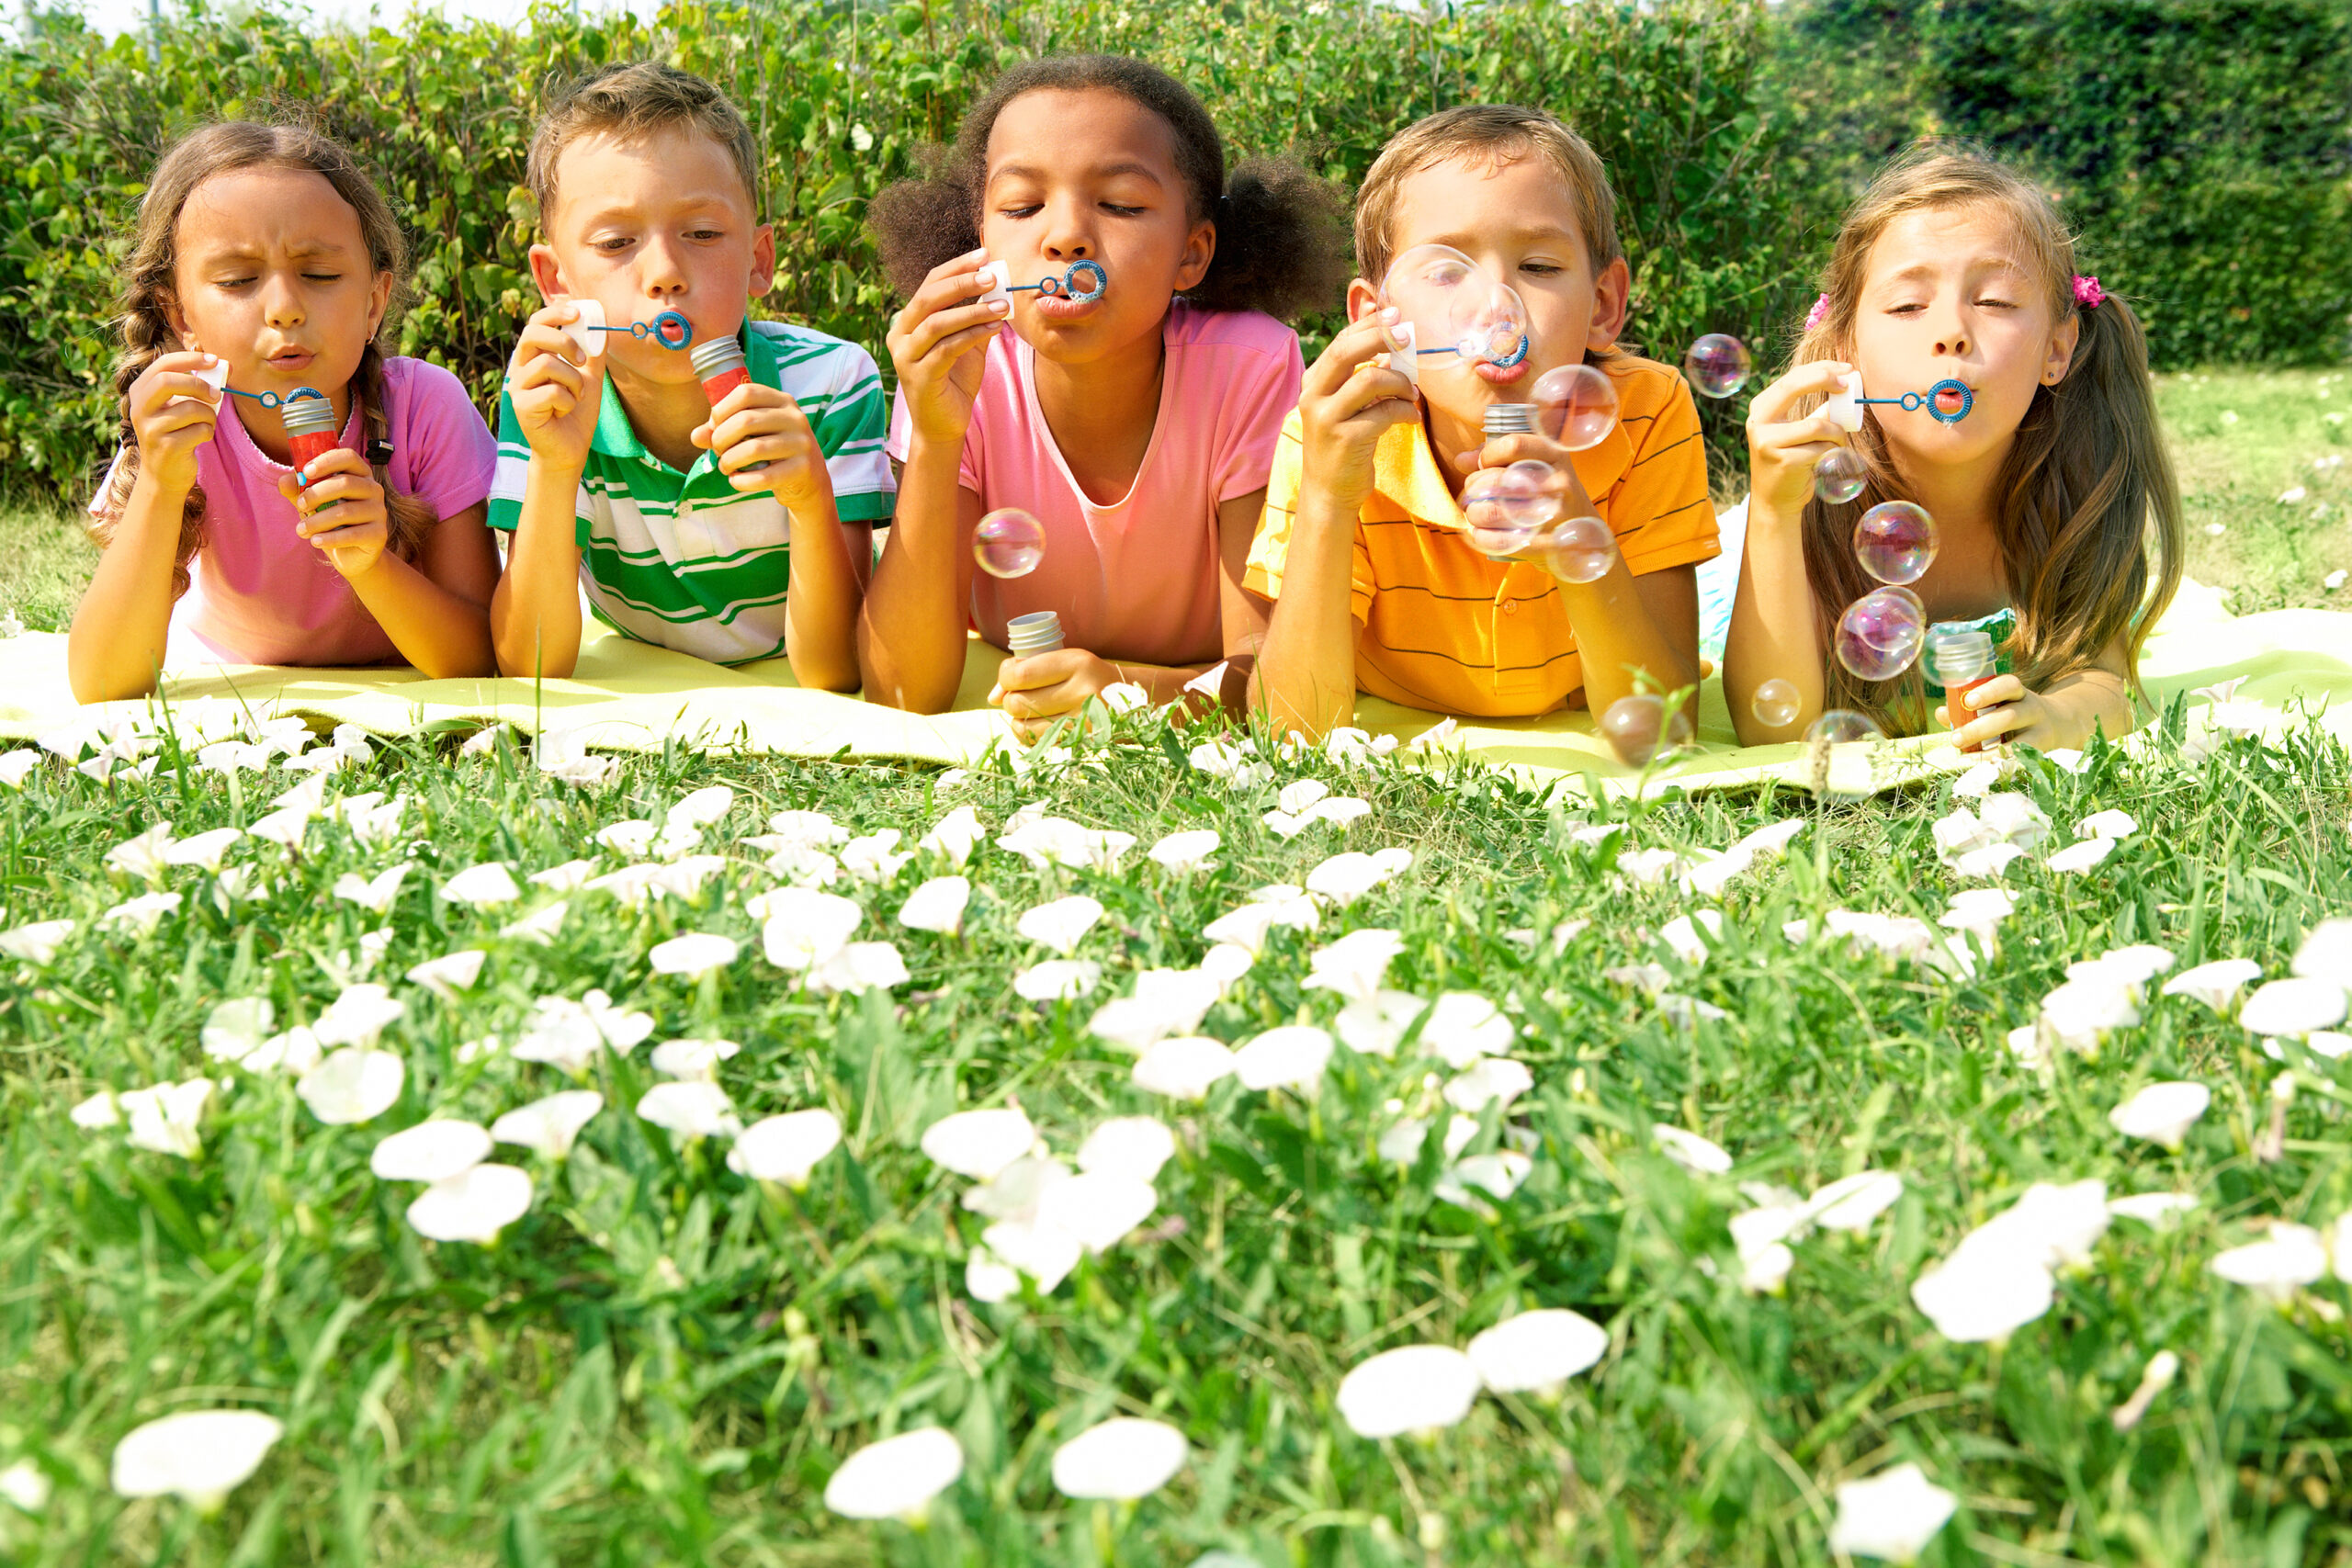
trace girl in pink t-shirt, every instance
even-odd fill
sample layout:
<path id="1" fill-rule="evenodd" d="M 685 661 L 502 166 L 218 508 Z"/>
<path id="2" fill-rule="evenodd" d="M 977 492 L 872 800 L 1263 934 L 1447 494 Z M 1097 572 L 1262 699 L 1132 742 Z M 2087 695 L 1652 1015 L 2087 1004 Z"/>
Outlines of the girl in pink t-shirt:
<path id="1" fill-rule="evenodd" d="M 1125 56 L 1049 56 L 1008 70 L 967 116 L 941 176 L 889 187 L 874 203 L 871 218 L 891 280 L 910 298 L 888 335 L 900 386 L 888 450 L 904 464 L 896 516 L 861 615 L 860 658 L 868 698 L 923 712 L 948 707 L 963 675 L 967 625 L 1002 645 L 1010 619 L 1034 610 L 1057 613 L 1067 647 L 1003 663 L 995 697 L 1027 736 L 1113 682 L 1132 682 L 1169 704 L 1209 665 L 1254 653 L 1268 608 L 1241 583 L 1283 420 L 1296 402 L 1303 367 L 1295 334 L 1274 318 L 1333 302 L 1347 273 L 1336 196 L 1295 164 L 1246 163 L 1227 187 L 1222 142 L 1199 100 L 1162 71 Z M 1028 575 L 1000 579 L 977 570 L 974 532 L 983 515 L 1004 507 L 1031 513 L 1044 527 L 1043 557 Z M 1094 263 L 1104 286 L 1093 299 L 1001 290 L 1069 276 L 1076 263 Z"/>
<path id="2" fill-rule="evenodd" d="M 159 163 L 143 198 L 123 299 L 122 446 L 90 510 L 104 553 L 73 622 L 67 660 L 74 691 L 85 703 L 146 694 L 168 661 L 364 665 L 404 660 L 435 677 L 492 672 L 487 609 L 499 568 L 483 519 L 496 447 L 454 376 L 420 361 L 384 358 L 375 341 L 401 279 L 406 250 L 390 208 L 345 148 L 308 130 L 232 121 L 187 136 Z M 337 444 L 297 469 L 284 413 L 327 404 Z"/>

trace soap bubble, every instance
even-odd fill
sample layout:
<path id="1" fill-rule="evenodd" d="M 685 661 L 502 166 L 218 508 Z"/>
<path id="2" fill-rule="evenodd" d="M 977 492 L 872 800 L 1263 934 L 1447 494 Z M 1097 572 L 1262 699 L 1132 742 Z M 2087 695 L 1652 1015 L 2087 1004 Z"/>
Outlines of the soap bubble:
<path id="1" fill-rule="evenodd" d="M 1867 482 L 1867 466 L 1860 456 L 1849 447 L 1838 446 L 1825 456 L 1815 468 L 1814 479 L 1815 493 L 1825 502 L 1841 504 L 1850 502 L 1860 493 Z"/>
<path id="2" fill-rule="evenodd" d="M 1608 574 L 1616 558 L 1615 536 L 1604 522 L 1592 515 L 1566 519 L 1545 532 L 1537 547 L 1544 565 L 1555 577 L 1571 583 L 1589 583 Z"/>
<path id="3" fill-rule="evenodd" d="M 1783 679 L 1775 678 L 1766 681 L 1757 687 L 1752 696 L 1751 708 L 1758 720 L 1771 728 L 1781 728 L 1792 722 L 1803 708 L 1801 694 L 1792 683 Z"/>
<path id="4" fill-rule="evenodd" d="M 1817 795 L 1852 800 L 1868 796 L 1876 789 L 1876 743 L 1885 738 L 1877 724 L 1866 716 L 1851 710 L 1825 711 L 1806 730 L 1804 738 L 1813 755 L 1810 785 Z"/>
<path id="5" fill-rule="evenodd" d="M 1905 588 L 1889 587 L 1876 590 L 1850 604 L 1840 618 L 1836 634 L 1836 651 L 1840 663 L 1859 679 L 1874 682 L 1893 679 L 1917 659 L 1925 639 L 1927 617 L 1920 601 Z"/>
<path id="6" fill-rule="evenodd" d="M 1804 739 L 1807 744 L 1845 744 L 1883 739 L 1883 732 L 1876 723 L 1866 716 L 1850 710 L 1833 709 L 1826 711 L 1806 728 Z"/>
<path id="7" fill-rule="evenodd" d="M 1726 334 L 1710 333 L 1698 337 L 1687 353 L 1682 366 L 1695 390 L 1707 397 L 1721 400 L 1736 395 L 1747 382 L 1752 369 L 1750 355 L 1739 339 Z"/>
<path id="8" fill-rule="evenodd" d="M 1378 298 L 1383 307 L 1395 307 L 1414 330 L 1409 340 L 1391 331 L 1389 346 L 1393 350 L 1451 351 L 1473 362 L 1512 363 L 1525 351 L 1527 313 L 1519 295 L 1464 254 L 1444 245 L 1425 244 L 1411 247 L 1396 258 L 1383 282 Z"/>
<path id="9" fill-rule="evenodd" d="M 1536 379 L 1532 398 L 1539 409 L 1539 421 L 1545 434 L 1570 450 L 1578 452 L 1598 445 L 1617 425 L 1620 400 L 1611 377 L 1594 367 L 1581 363 L 1555 367 Z"/>
<path id="10" fill-rule="evenodd" d="M 1556 471 L 1549 464 L 1527 458 L 1504 468 L 1477 470 L 1464 484 L 1463 502 L 1473 546 L 1490 558 L 1509 557 L 1525 549 L 1539 529 L 1556 516 L 1560 506 Z"/>
<path id="11" fill-rule="evenodd" d="M 1669 714 L 1665 699 L 1654 694 L 1634 694 L 1613 702 L 1602 716 L 1598 728 L 1625 765 L 1645 768 L 1663 748 L 1669 750 L 1689 741 L 1692 730 L 1687 715 L 1678 707 Z"/>
<path id="12" fill-rule="evenodd" d="M 1916 503 L 1892 500 L 1870 508 L 1859 522 L 1854 532 L 1854 551 L 1865 572 L 1881 582 L 1900 585 L 1915 582 L 1929 569 L 1940 545 L 1937 529 L 1929 514 Z"/>
<path id="13" fill-rule="evenodd" d="M 976 528 L 974 546 L 975 559 L 981 569 L 996 578 L 1010 579 L 1027 575 L 1039 564 L 1045 552 L 1045 532 L 1039 521 L 1027 512 L 1014 508 L 1003 508 L 986 514 Z"/>

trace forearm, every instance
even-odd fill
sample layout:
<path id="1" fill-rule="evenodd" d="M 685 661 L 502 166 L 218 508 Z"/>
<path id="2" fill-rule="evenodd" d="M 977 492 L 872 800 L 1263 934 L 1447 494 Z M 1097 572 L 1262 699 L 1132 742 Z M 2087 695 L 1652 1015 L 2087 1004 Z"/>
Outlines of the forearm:
<path id="1" fill-rule="evenodd" d="M 90 703 L 142 695 L 153 689 L 164 657 L 172 606 L 172 579 L 178 548 L 186 494 L 164 492 L 141 475 L 74 615 L 69 634 L 68 657 L 69 683 L 78 702 Z"/>
<path id="2" fill-rule="evenodd" d="M 581 629 L 578 581 L 581 563 L 576 537 L 579 474 L 555 472 L 540 459 L 533 458 L 506 566 L 492 596 L 489 623 L 498 672 L 512 676 L 568 678 L 576 665 Z"/>
<path id="3" fill-rule="evenodd" d="M 407 660 L 422 673 L 435 679 L 492 674 L 497 667 L 485 607 L 441 586 L 412 564 L 387 551 L 366 572 L 348 580 L 357 597 Z"/>
<path id="4" fill-rule="evenodd" d="M 851 546 L 851 530 L 838 521 L 836 508 L 829 498 L 823 505 L 792 510 L 790 570 L 786 604 L 788 660 L 796 681 L 804 688 L 845 693 L 856 691 L 861 681 L 856 637 L 864 585 Z"/>
<path id="5" fill-rule="evenodd" d="M 2045 749 L 2080 749 L 2100 731 L 2110 739 L 2120 739 L 2135 728 L 2136 719 L 2125 678 L 2106 670 L 2091 669 L 2058 678 L 2041 694 L 2049 713 L 2050 738 L 2046 743 L 2030 735 L 2018 737 Z"/>
<path id="6" fill-rule="evenodd" d="M 957 449 L 934 445 L 917 435 L 903 470 L 895 521 L 857 619 L 857 652 L 867 700 L 922 713 L 944 712 L 953 701 L 964 670 L 967 543 L 962 539 Z"/>
<path id="7" fill-rule="evenodd" d="M 1745 553 L 1724 659 L 1724 693 L 1739 739 L 1747 746 L 1797 739 L 1824 708 L 1826 687 L 1825 668 L 1818 640 L 1813 592 L 1804 565 L 1800 520 L 1752 509 L 1746 536 Z M 1755 714 L 1755 694 L 1765 682 L 1778 680 L 1794 688 L 1798 700 L 1795 715 L 1781 725 L 1768 725 Z"/>
<path id="8" fill-rule="evenodd" d="M 1599 716 L 1623 698 L 1645 691 L 1663 696 L 1688 690 L 1683 708 L 1695 716 L 1698 673 L 1695 646 L 1679 646 L 1660 629 L 1645 603 L 1623 558 L 1618 556 L 1605 575 L 1589 583 L 1562 582 L 1560 590 L 1580 658 L 1585 692 L 1590 711 Z"/>
<path id="9" fill-rule="evenodd" d="M 1250 705 L 1266 710 L 1279 733 L 1296 730 L 1317 740 L 1352 719 L 1356 692 L 1352 578 L 1355 510 L 1345 503 L 1309 492 L 1302 496 L 1284 564 L 1281 597 L 1276 602 L 1249 689 Z"/>

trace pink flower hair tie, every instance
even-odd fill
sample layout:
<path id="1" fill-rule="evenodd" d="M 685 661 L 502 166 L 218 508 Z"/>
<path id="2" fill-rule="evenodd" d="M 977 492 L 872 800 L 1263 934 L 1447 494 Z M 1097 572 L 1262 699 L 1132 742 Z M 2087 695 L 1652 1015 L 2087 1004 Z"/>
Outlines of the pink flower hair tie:
<path id="1" fill-rule="evenodd" d="M 2078 306 L 2086 309 L 2096 309 L 2105 302 L 2106 296 L 2098 277 L 2076 275 L 2072 277 L 2072 291 L 2074 299 Z"/>
<path id="2" fill-rule="evenodd" d="M 1831 306 L 1830 297 L 1825 292 L 1817 298 L 1805 318 L 1804 329 L 1809 332 L 1817 328 L 1829 313 Z M 2077 280 L 2078 294 L 2081 281 Z"/>

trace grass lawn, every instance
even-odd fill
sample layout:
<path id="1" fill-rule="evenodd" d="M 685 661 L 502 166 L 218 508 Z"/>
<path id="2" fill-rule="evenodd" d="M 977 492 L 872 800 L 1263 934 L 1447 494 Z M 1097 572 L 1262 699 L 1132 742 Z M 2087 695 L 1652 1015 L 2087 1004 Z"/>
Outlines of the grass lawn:
<path id="1" fill-rule="evenodd" d="M 164 742 L 105 782 L 42 759 L 0 798 L 0 1550 L 24 1562 L 953 1564 L 1827 1563 L 1924 1533 L 1926 1563 L 2339 1564 L 2352 1556 L 2352 1189 L 2342 1034 L 2266 1043 L 2234 1017 L 2242 996 L 2301 966 L 2352 979 L 2352 940 L 2310 937 L 2352 900 L 2352 766 L 2306 733 L 2184 745 L 2179 725 L 2068 770 L 2031 758 L 1979 800 L 1952 788 L 1854 805 L 1767 791 L 1579 815 L 1485 775 L 1295 756 L 1220 778 L 1140 715 L 1067 764 L 1018 775 L 670 755 L 627 760 L 602 784 L 559 782 L 505 741 L 465 756 L 452 736 L 380 744 L 310 778 Z M 2193 574 L 2237 584 L 2241 605 L 2327 603 L 2347 499 L 2313 376 L 2165 378 L 2190 505 Z M 935 1425 L 954 1435 L 961 1475 L 923 1504 L 919 1465 L 886 1456 L 879 1487 L 921 1521 L 846 1519 L 821 1500 L 846 1459 L 876 1439 Z M 599 1097 L 567 1155 L 511 1142 L 432 1200 L 420 1177 L 481 1157 L 464 1133 L 379 1145 L 427 1119 L 475 1124 L 578 1090 Z M 249 1477 L 222 1440 L 127 1468 L 119 1443 L 162 1416 L 261 1411 L 283 1428 Z M 842 1133 L 797 1185 L 735 1126 L 818 1109 Z M 1477 1336 L 1536 1310 L 1574 1312 L 1606 1337 L 1565 1360 Z M 26 620 L 56 625 L 71 596 L 55 544 L 8 558 Z M 1239 1070 L 1179 1096 L 1165 1069 L 1162 1032 L 1232 1047 Z M 977 1152 L 924 1134 L 953 1112 L 1018 1106 L 1035 1128 Z M 2178 1130 L 2110 1116 L 2149 1086 L 2181 1081 L 2211 1097 Z M 1679 874 L 1778 822 L 1795 837 L 1709 892 Z M 2263 995 L 2279 1033 L 2321 1028 L 2344 998 L 2327 983 Z M 1321 785 L 1370 809 L 1283 838 L 1264 817 Z M 1174 1427 L 1173 1472 L 1101 1436 L 1064 1447 L 1115 1416 Z M 954 875 L 970 886 L 957 931 L 900 921 L 918 887 Z M 2026 852 L 2005 867 L 1954 863 L 1965 807 Z M 2234 958 L 2257 976 L 2207 1000 L 2161 988 L 2190 967 Z M 1929 1484 L 1873 1525 L 1865 1481 L 1911 1463 Z M 965 807 L 987 828 L 965 863 L 917 843 Z M 1209 829 L 1218 847 L 1191 868 L 1146 855 L 1163 835 Z M 2089 824 L 2115 840 L 2097 864 L 2048 863 Z M 176 1083 L 184 1114 L 104 1096 Z M 1385 1390 L 1375 1355 L 1435 1346 Z M 527 1179 L 527 1204 L 475 1201 Z"/>

